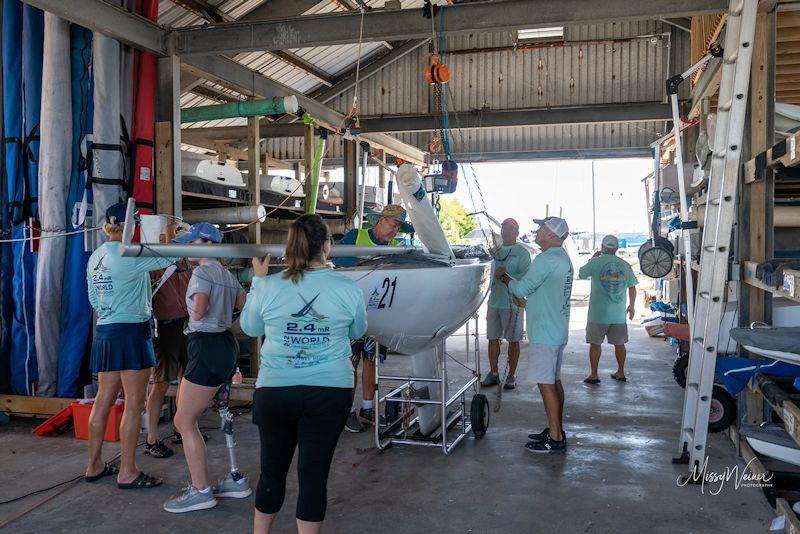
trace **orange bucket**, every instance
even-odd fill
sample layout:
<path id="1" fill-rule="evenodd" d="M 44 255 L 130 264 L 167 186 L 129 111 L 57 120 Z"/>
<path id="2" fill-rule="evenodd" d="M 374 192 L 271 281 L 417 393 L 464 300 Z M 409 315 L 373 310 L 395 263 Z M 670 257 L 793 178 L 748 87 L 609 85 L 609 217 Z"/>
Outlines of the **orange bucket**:
<path id="1" fill-rule="evenodd" d="M 83 401 L 74 400 L 71 404 L 73 415 L 75 438 L 83 440 L 88 440 L 89 428 L 89 418 L 93 405 L 93 400 Z M 124 403 L 119 399 L 111 409 L 109 414 L 108 421 L 104 437 L 104 441 L 115 442 L 120 440 L 120 425 L 124 410 Z"/>

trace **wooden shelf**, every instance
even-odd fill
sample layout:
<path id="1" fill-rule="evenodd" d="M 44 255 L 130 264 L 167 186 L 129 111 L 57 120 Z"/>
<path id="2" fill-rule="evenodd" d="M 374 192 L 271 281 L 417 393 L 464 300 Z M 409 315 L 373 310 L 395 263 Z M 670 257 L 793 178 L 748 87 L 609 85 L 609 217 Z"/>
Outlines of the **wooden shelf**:
<path id="1" fill-rule="evenodd" d="M 747 261 L 744 264 L 744 280 L 748 285 L 759 288 L 776 296 L 786 298 L 800 303 L 800 297 L 793 296 L 783 289 L 772 287 L 765 284 L 755 276 L 757 262 Z"/>
<path id="2" fill-rule="evenodd" d="M 0 395 L 0 411 L 9 413 L 11 415 L 27 417 L 48 418 L 57 413 L 68 406 L 74 399 L 12 395 Z"/>
<path id="3" fill-rule="evenodd" d="M 765 467 L 745 439 L 741 439 L 739 434 L 735 427 L 731 427 L 730 432 L 730 438 L 738 448 L 747 468 L 755 475 L 765 479 L 772 474 Z M 786 521 L 783 533 L 800 534 L 800 520 L 787 501 L 781 497 L 776 500 L 775 512 L 776 516 L 784 516 Z"/>
<path id="4" fill-rule="evenodd" d="M 758 381 L 755 377 L 750 383 L 750 389 L 754 391 L 763 397 L 764 401 L 768 403 L 776 414 L 780 417 L 784 424 L 784 428 L 789 436 L 800 446 L 800 408 L 790 400 L 785 400 L 779 405 L 775 403 L 772 399 L 765 395 L 759 386 Z"/>
<path id="5" fill-rule="evenodd" d="M 800 164 L 800 131 L 787 138 L 777 143 L 772 147 L 761 153 L 752 159 L 744 163 L 744 183 L 748 184 L 758 181 L 762 179 L 761 170 L 765 168 L 769 168 L 777 166 L 790 167 Z"/>

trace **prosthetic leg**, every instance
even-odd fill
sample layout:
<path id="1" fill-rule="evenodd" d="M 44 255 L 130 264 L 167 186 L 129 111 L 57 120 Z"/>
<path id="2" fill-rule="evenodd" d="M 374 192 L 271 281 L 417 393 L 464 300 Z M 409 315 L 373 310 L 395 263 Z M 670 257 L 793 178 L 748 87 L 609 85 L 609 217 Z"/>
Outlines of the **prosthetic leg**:
<path id="1" fill-rule="evenodd" d="M 239 471 L 236 460 L 235 449 L 235 443 L 233 435 L 233 422 L 234 416 L 230 411 L 228 406 L 229 402 L 231 383 L 229 382 L 220 386 L 213 400 L 214 404 L 217 408 L 221 419 L 221 429 L 225 437 L 226 443 L 228 450 L 230 462 L 230 472 L 218 485 L 215 492 L 215 497 L 226 497 L 243 498 L 249 496 L 252 492 L 249 486 L 247 478 Z"/>

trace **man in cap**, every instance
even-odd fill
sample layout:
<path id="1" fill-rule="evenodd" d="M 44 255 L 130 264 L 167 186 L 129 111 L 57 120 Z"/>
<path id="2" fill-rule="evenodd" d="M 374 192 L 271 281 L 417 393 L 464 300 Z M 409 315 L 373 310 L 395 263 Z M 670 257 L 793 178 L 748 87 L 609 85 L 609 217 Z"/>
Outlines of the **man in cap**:
<path id="1" fill-rule="evenodd" d="M 362 373 L 362 408 L 357 413 L 355 406 L 349 416 L 345 428 L 349 432 L 356 433 L 364 431 L 368 425 L 374 421 L 373 405 L 375 392 L 375 369 L 376 347 L 382 358 L 386 355 L 387 348 L 380 345 L 370 338 L 366 336 L 352 342 L 352 356 L 351 360 L 356 373 L 361 359 L 364 363 Z M 413 233 L 413 228 L 407 221 L 407 215 L 405 210 L 401 205 L 389 204 L 384 207 L 377 222 L 373 228 L 352 229 L 342 237 L 339 243 L 345 245 L 368 246 L 397 246 L 399 242 L 395 238 L 398 233 Z M 350 267 L 355 265 L 362 259 L 354 257 L 337 257 L 331 259 L 336 267 Z"/>
<path id="2" fill-rule="evenodd" d="M 514 389 L 516 385 L 515 375 L 519 358 L 524 322 L 524 309 L 514 303 L 509 289 L 501 280 L 502 276 L 507 273 L 513 278 L 520 278 L 527 272 L 532 260 L 528 250 L 516 242 L 519 234 L 519 225 L 512 217 L 501 222 L 501 232 L 502 244 L 494 254 L 494 275 L 487 306 L 487 331 L 490 372 L 481 383 L 482 388 L 499 385 L 500 381 L 498 362 L 501 350 L 501 339 L 508 341 L 508 372 L 503 385 L 504 389 Z"/>
<path id="3" fill-rule="evenodd" d="M 502 280 L 514 296 L 526 299 L 527 329 L 530 342 L 528 378 L 537 383 L 542 397 L 549 426 L 539 433 L 530 434 L 526 449 L 532 452 L 549 453 L 564 453 L 566 449 L 566 438 L 563 427 L 564 390 L 560 379 L 563 354 L 568 338 L 570 303 L 573 279 L 573 269 L 570 259 L 562 245 L 570 232 L 565 220 L 558 217 L 548 217 L 534 220 L 539 226 L 534 240 L 542 252 L 536 256 L 527 272 L 520 278 L 516 280 L 507 273 L 502 274 Z"/>
<path id="4" fill-rule="evenodd" d="M 614 235 L 606 235 L 602 241 L 601 248 L 579 271 L 579 279 L 591 279 L 591 287 L 590 300 L 586 330 L 586 340 L 590 345 L 589 354 L 591 373 L 584 381 L 589 384 L 599 384 L 598 367 L 601 354 L 601 346 L 604 339 L 614 346 L 618 369 L 610 375 L 613 379 L 624 382 L 626 378 L 624 370 L 628 337 L 626 317 L 633 319 L 635 307 L 637 280 L 630 265 L 616 254 L 620 244 Z"/>

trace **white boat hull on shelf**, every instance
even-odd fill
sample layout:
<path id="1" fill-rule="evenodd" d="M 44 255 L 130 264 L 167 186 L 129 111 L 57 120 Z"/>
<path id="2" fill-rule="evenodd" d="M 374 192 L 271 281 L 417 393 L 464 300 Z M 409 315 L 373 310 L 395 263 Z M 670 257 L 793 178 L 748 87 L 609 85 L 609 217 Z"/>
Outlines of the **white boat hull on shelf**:
<path id="1" fill-rule="evenodd" d="M 800 448 L 786 432 L 782 426 L 776 425 L 769 425 L 765 427 L 748 427 L 742 430 L 742 434 L 756 453 L 794 465 L 800 466 Z"/>
<path id="2" fill-rule="evenodd" d="M 746 350 L 754 354 L 777 360 L 796 365 L 800 365 L 800 354 L 796 353 L 773 350 L 763 348 L 750 345 L 742 345 Z"/>
<path id="3" fill-rule="evenodd" d="M 237 168 L 223 163 L 211 157 L 186 151 L 182 151 L 181 156 L 181 170 L 182 176 L 187 176 L 204 180 L 212 183 L 224 185 L 232 187 L 246 187 L 242 174 Z"/>

